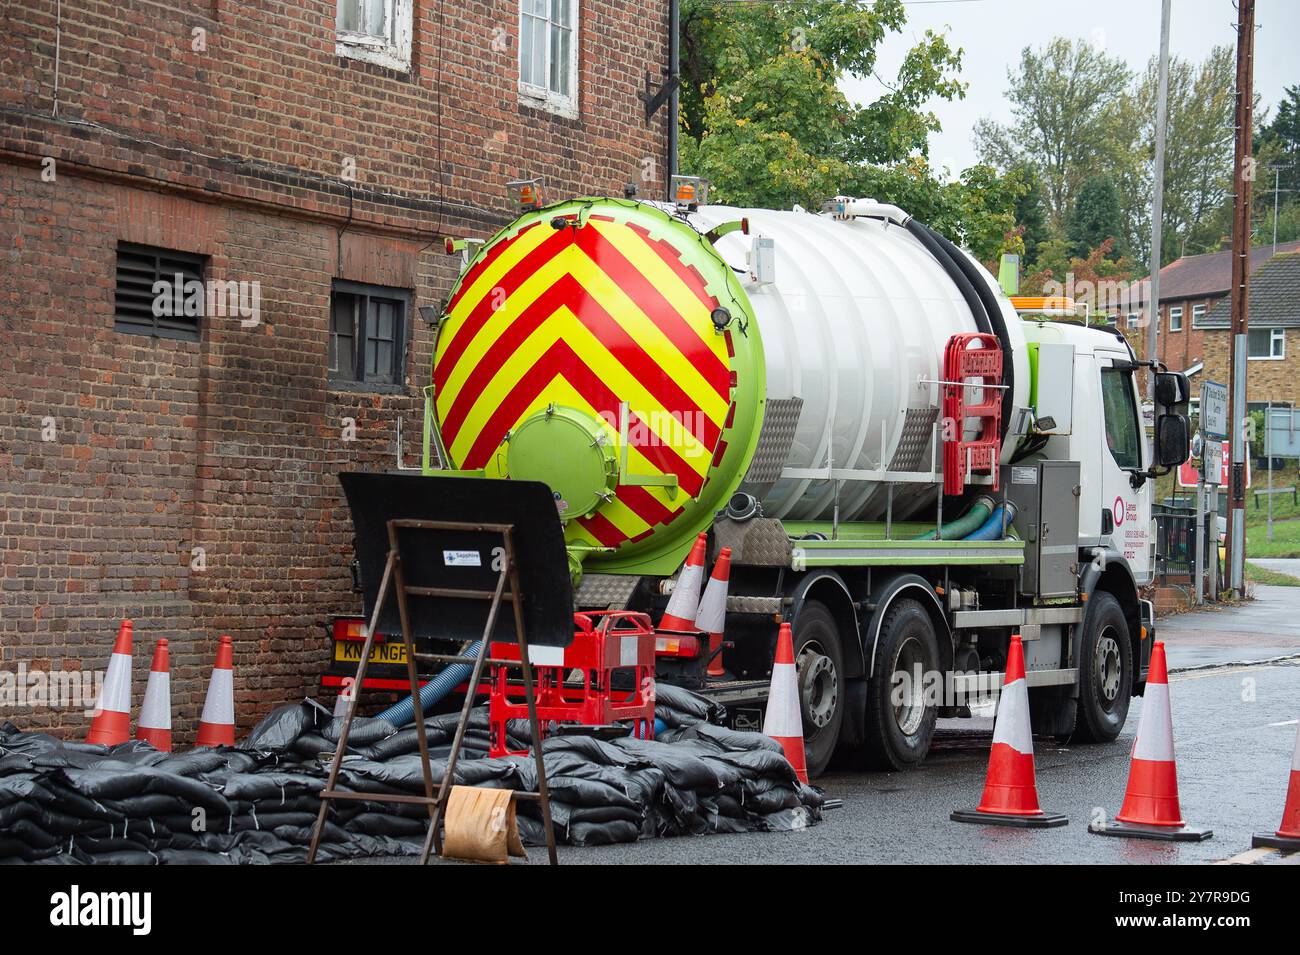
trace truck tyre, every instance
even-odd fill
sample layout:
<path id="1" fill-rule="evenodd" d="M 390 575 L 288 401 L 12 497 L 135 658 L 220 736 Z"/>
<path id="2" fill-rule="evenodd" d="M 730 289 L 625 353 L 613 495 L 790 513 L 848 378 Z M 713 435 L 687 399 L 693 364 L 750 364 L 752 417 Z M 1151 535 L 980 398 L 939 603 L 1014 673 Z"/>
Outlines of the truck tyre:
<path id="1" fill-rule="evenodd" d="M 1117 599 L 1107 591 L 1097 591 L 1092 594 L 1084 621 L 1078 659 L 1079 677 L 1078 715 L 1075 739 L 1085 742 L 1110 742 L 1117 738 L 1125 723 L 1130 702 L 1133 679 L 1133 658 L 1128 621 Z"/>
<path id="2" fill-rule="evenodd" d="M 810 777 L 818 776 L 827 768 L 837 743 L 845 706 L 844 669 L 840 635 L 837 622 L 827 607 L 819 601 L 809 600 L 802 606 L 794 625 L 794 650 L 800 698 L 800 712 L 804 734 L 807 771 Z"/>
<path id="3" fill-rule="evenodd" d="M 869 680 L 864 753 L 868 766 L 878 769 L 895 770 L 916 768 L 926 756 L 933 737 L 937 716 L 937 707 L 925 699 L 925 675 L 939 670 L 938 642 L 932 618 L 919 602 L 902 597 L 890 607 L 881 625 L 875 656 L 875 668 Z M 895 694 L 894 678 L 896 673 L 907 676 Z M 915 672 L 918 665 L 923 677 L 921 685 L 916 685 Z"/>
<path id="4" fill-rule="evenodd" d="M 1032 687 L 1028 691 L 1031 725 L 1035 735 L 1052 736 L 1059 744 L 1069 743 L 1074 737 L 1077 725 L 1078 700 L 1070 694 L 1070 687 Z"/>

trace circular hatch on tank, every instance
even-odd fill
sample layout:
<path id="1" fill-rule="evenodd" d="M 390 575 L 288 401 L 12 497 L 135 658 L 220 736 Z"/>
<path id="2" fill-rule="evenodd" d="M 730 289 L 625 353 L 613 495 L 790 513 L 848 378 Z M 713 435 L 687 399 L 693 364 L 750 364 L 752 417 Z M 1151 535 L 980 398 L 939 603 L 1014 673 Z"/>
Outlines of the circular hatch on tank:
<path id="1" fill-rule="evenodd" d="M 528 417 L 508 434 L 503 442 L 506 475 L 510 478 L 539 481 L 549 486 L 555 495 L 561 518 L 567 520 L 585 516 L 610 499 L 618 484 L 618 469 L 616 455 L 603 424 L 586 413 L 570 408 L 553 405 Z"/>

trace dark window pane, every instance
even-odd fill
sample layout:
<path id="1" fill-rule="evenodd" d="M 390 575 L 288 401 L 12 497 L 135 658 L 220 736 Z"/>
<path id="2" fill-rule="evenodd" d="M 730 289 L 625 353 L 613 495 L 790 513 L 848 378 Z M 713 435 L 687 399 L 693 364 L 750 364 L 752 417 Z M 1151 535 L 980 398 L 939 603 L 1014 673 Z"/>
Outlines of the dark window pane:
<path id="1" fill-rule="evenodd" d="M 406 294 L 399 290 L 357 285 L 353 283 L 338 283 L 333 293 L 330 336 L 330 376 L 333 380 L 369 384 L 390 385 L 401 382 L 404 365 Z"/>
<path id="2" fill-rule="evenodd" d="M 1121 468 L 1140 468 L 1140 447 L 1136 405 L 1133 391 L 1131 374 L 1125 369 L 1102 368 L 1102 392 L 1105 423 L 1105 437 L 1111 455 Z"/>
<path id="3" fill-rule="evenodd" d="M 346 293 L 335 293 L 332 305 L 329 351 L 329 371 L 331 376 L 343 380 L 356 380 L 355 345 L 355 326 L 357 297 Z"/>

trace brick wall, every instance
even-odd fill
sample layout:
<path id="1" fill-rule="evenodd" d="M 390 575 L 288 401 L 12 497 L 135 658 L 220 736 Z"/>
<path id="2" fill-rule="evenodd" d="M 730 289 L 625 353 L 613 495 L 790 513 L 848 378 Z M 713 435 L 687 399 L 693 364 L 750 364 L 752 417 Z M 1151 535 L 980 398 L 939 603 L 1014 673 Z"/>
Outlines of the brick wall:
<path id="1" fill-rule="evenodd" d="M 0 12 L 0 329 L 0 670 L 103 668 L 120 617 L 136 622 L 134 701 L 139 706 L 154 638 L 172 642 L 174 724 L 182 741 L 192 738 L 219 632 L 235 637 L 236 701 L 241 731 L 277 703 L 313 693 L 326 656 L 321 625 L 328 613 L 356 609 L 348 575 L 350 526 L 334 474 L 345 469 L 390 467 L 398 417 L 413 461 L 421 422 L 419 388 L 428 382 L 430 333 L 414 314 L 404 382 L 393 395 L 330 388 L 326 372 L 330 288 L 334 278 L 408 289 L 415 307 L 446 296 L 460 261 L 444 255 L 437 233 L 485 237 L 510 218 L 506 180 L 541 175 L 549 196 L 620 191 L 624 182 L 640 180 L 644 194 L 660 194 L 665 140 L 662 114 L 647 126 L 637 92 L 664 64 L 665 3 L 581 0 L 579 117 L 569 120 L 517 102 L 517 4 L 500 0 L 443 5 L 416 0 L 411 70 L 405 73 L 336 56 L 332 2 L 94 2 L 63 5 L 55 111 L 55 0 L 33 0 Z M 261 283 L 261 321 L 208 317 L 199 343 L 153 339 L 114 331 L 114 251 L 121 240 L 204 254 L 209 277 Z M 39 709 L 0 714 L 28 727 L 82 734 L 87 723 L 80 710 Z M 192 50 L 195 28 L 205 31 L 206 52 Z M 344 418 L 356 421 L 356 441 L 345 441 Z M 355 160 L 355 182 L 341 178 L 346 159 Z"/>
<path id="2" fill-rule="evenodd" d="M 1199 362 L 1204 362 L 1204 369 L 1192 381 L 1194 394 L 1199 394 L 1199 382 L 1206 378 L 1226 384 L 1230 381 L 1231 366 L 1230 355 L 1231 334 L 1228 328 L 1194 328 L 1192 318 L 1194 305 L 1204 304 L 1207 312 L 1223 299 L 1219 297 L 1191 299 L 1163 303 L 1161 307 L 1162 316 L 1157 349 L 1161 360 L 1172 370 L 1184 370 Z M 1300 405 L 1300 332 L 1292 328 L 1286 330 L 1285 358 L 1281 360 L 1252 360 L 1248 361 L 1247 384 L 1249 402 L 1287 402 Z M 1183 321 L 1181 331 L 1170 331 L 1170 307 L 1183 307 Z M 1134 340 L 1140 342 L 1139 353 L 1145 355 L 1146 336 L 1144 328 Z"/>
<path id="3" fill-rule="evenodd" d="M 1285 402 L 1300 404 L 1300 345 L 1300 332 L 1293 328 L 1286 329 L 1285 356 L 1284 360 L 1248 360 L 1247 365 L 1247 401 L 1252 402 Z M 1230 356 L 1231 335 L 1227 329 L 1210 331 L 1205 338 L 1205 369 L 1203 374 L 1213 380 L 1225 383 L 1229 381 L 1231 367 Z"/>
<path id="4" fill-rule="evenodd" d="M 1206 335 L 1221 334 L 1216 330 L 1193 327 L 1193 309 L 1199 305 L 1205 306 L 1206 314 L 1221 297 L 1190 299 L 1161 303 L 1162 322 L 1159 332 L 1158 348 L 1160 360 L 1173 370 L 1183 370 L 1204 359 Z M 1182 325 L 1180 331 L 1171 331 L 1170 314 L 1172 308 L 1182 308 Z"/>

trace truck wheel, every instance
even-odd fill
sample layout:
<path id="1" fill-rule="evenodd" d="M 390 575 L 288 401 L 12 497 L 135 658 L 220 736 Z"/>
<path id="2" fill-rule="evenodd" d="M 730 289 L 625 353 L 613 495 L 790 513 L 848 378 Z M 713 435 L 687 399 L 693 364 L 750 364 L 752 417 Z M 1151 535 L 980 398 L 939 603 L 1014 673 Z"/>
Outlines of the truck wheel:
<path id="1" fill-rule="evenodd" d="M 939 669 L 938 643 L 933 622 L 923 606 L 913 599 L 899 599 L 888 611 L 880 628 L 876 653 L 876 668 L 869 681 L 865 737 L 865 754 L 868 765 L 876 769 L 898 770 L 916 767 L 926 756 L 933 737 L 938 709 L 925 700 L 925 676 Z M 896 689 L 895 674 L 906 674 Z M 915 679 L 918 666 L 923 677 L 919 685 Z"/>
<path id="2" fill-rule="evenodd" d="M 1132 648 L 1128 623 L 1120 604 L 1112 594 L 1098 590 L 1089 600 L 1078 657 L 1079 677 L 1078 715 L 1075 738 L 1085 742 L 1110 742 L 1117 738 L 1125 723 L 1130 703 L 1133 674 Z"/>
<path id="3" fill-rule="evenodd" d="M 794 647 L 800 697 L 801 720 L 804 732 L 807 770 L 810 777 L 818 776 L 827 768 L 837 743 L 845 706 L 844 673 L 839 630 L 835 618 L 824 604 L 810 600 L 802 606 L 794 625 Z"/>

